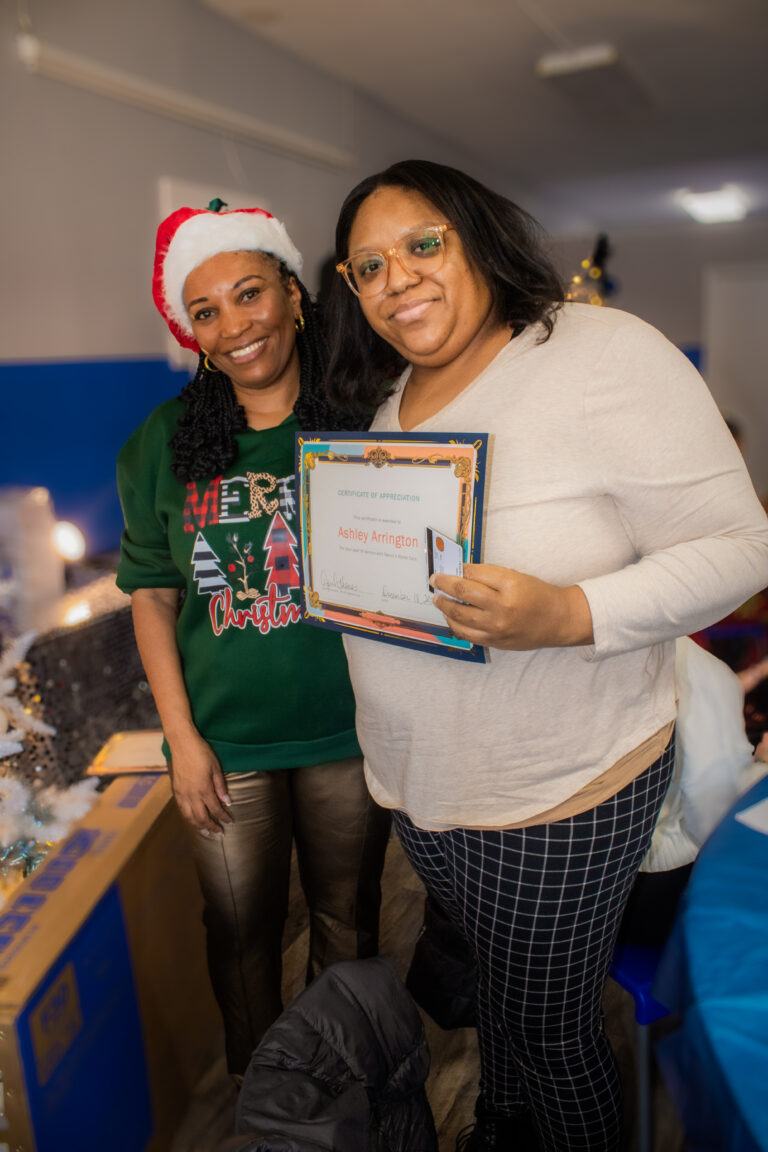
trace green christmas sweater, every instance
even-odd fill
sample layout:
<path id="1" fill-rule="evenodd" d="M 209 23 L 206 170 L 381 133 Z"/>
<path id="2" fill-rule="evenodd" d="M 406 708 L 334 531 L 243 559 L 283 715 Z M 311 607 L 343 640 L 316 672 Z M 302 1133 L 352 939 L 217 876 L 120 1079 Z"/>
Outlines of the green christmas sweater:
<path id="1" fill-rule="evenodd" d="M 159 406 L 130 438 L 118 456 L 117 477 L 125 524 L 116 583 L 127 594 L 139 588 L 177 588 L 184 591 L 177 626 L 177 639 L 187 691 L 197 729 L 215 751 L 226 773 L 314 765 L 360 753 L 354 729 L 354 703 L 340 634 L 310 626 L 301 620 L 294 471 L 296 419 L 292 416 L 275 428 L 238 434 L 238 457 L 226 474 L 207 481 L 183 483 L 172 474 L 170 442 L 185 404 L 173 399 Z"/>

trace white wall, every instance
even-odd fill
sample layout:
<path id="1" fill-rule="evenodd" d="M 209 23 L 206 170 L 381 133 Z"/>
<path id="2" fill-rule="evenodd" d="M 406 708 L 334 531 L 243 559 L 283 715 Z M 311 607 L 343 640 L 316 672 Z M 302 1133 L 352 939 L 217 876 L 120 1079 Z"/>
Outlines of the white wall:
<path id="1" fill-rule="evenodd" d="M 617 281 L 619 290 L 610 302 L 613 306 L 640 316 L 660 330 L 676 345 L 703 345 L 705 353 L 704 371 L 706 376 L 706 336 L 703 308 L 704 282 L 707 271 L 711 266 L 740 261 L 757 262 L 768 260 L 768 219 L 719 225 L 699 225 L 692 222 L 651 231 L 643 229 L 608 232 L 613 254 L 607 264 L 608 275 Z M 582 259 L 591 256 L 596 236 L 577 238 L 556 237 L 554 252 L 562 274 L 569 278 L 576 272 Z"/>
<path id="2" fill-rule="evenodd" d="M 153 308 L 149 288 L 157 210 L 157 180 L 163 176 L 264 193 L 305 256 L 306 283 L 314 290 L 320 264 L 332 247 L 333 228 L 342 198 L 360 179 L 398 159 L 416 155 L 468 168 L 490 182 L 500 182 L 472 158 L 387 113 L 349 87 L 260 41 L 190 0 L 32 0 L 33 34 L 59 48 L 249 115 L 352 153 L 354 164 L 343 171 L 230 140 L 28 73 L 15 55 L 16 4 L 0 4 L 0 247 L 3 264 L 0 279 L 0 360 L 163 355 L 165 328 Z"/>
<path id="3" fill-rule="evenodd" d="M 0 4 L 0 252 L 0 361 L 163 355 L 165 330 L 152 305 L 149 289 L 160 176 L 264 194 L 304 252 L 307 284 L 316 289 L 319 266 L 331 248 L 333 227 L 342 198 L 360 178 L 401 157 L 418 155 L 464 167 L 537 212 L 529 196 L 471 157 L 397 118 L 342 83 L 262 42 L 190 0 L 32 0 L 33 32 L 47 43 L 344 149 L 355 157 L 351 169 L 339 170 L 230 140 L 28 73 L 15 55 L 16 4 Z M 627 230 L 610 234 L 615 252 L 608 269 L 622 287 L 613 304 L 648 319 L 677 344 L 705 344 L 702 298 L 704 271 L 713 264 L 768 260 L 768 221 L 706 227 L 691 224 L 657 231 Z M 569 276 L 591 249 L 595 236 L 556 238 L 553 249 L 563 272 Z"/>
<path id="4" fill-rule="evenodd" d="M 705 279 L 704 308 L 706 340 L 708 352 L 708 380 L 715 399 L 726 413 L 737 420 L 743 431 L 742 450 L 757 490 L 763 496 L 768 496 L 768 322 L 768 261 L 721 265 L 709 269 Z"/>

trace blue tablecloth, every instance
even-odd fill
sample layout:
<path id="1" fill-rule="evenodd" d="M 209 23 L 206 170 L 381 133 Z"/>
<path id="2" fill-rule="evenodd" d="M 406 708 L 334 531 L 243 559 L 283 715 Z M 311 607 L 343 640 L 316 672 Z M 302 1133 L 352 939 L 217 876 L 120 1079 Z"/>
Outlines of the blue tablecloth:
<path id="1" fill-rule="evenodd" d="M 656 998 L 683 1017 L 680 1029 L 657 1046 L 657 1054 L 669 1091 L 679 1110 L 688 1135 L 690 1152 L 768 1152 L 768 837 L 735 819 L 736 814 L 768 797 L 768 778 L 763 779 L 741 798 L 716 829 L 699 854 L 653 989 Z"/>

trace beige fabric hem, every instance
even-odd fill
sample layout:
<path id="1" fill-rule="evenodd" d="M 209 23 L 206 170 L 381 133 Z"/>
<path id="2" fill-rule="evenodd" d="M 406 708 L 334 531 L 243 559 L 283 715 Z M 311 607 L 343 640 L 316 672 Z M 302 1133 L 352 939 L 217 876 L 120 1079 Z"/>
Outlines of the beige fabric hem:
<path id="1" fill-rule="evenodd" d="M 668 744 L 674 728 L 675 721 L 671 721 L 571 797 L 552 808 L 521 821 L 501 826 L 501 830 L 518 829 L 566 819 L 590 810 L 619 792 L 658 759 Z"/>

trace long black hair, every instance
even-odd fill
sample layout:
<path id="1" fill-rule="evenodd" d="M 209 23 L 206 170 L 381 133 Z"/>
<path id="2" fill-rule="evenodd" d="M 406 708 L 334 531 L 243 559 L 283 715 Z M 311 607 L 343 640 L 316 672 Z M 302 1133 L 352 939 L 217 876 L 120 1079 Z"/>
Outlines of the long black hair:
<path id="1" fill-rule="evenodd" d="M 457 231 L 469 261 L 479 270 L 489 287 L 497 319 L 517 329 L 541 322 L 543 342 L 552 334 L 555 313 L 564 300 L 564 286 L 544 247 L 542 230 L 533 217 L 511 201 L 457 169 L 424 160 L 406 160 L 363 180 L 349 193 L 341 209 L 336 232 L 336 257 L 339 262 L 348 258 L 349 236 L 357 214 L 364 201 L 379 187 L 397 187 L 423 195 Z M 326 308 L 326 333 L 330 349 L 327 383 L 328 396 L 341 407 L 362 410 L 377 406 L 386 396 L 407 362 L 368 325 L 357 299 L 338 275 L 330 290 Z"/>
<path id="2" fill-rule="evenodd" d="M 209 370 L 201 352 L 195 377 L 182 390 L 179 397 L 187 407 L 178 420 L 178 430 L 169 442 L 173 453 L 171 468 L 178 479 L 184 482 L 218 476 L 231 466 L 238 454 L 236 434 L 247 429 L 246 413 L 237 400 L 230 378 L 218 370 Z M 283 286 L 287 291 L 292 280 L 296 280 L 300 293 L 304 329 L 296 335 L 300 366 L 299 392 L 293 409 L 302 430 L 323 430 L 356 429 L 364 426 L 364 421 L 334 409 L 326 396 L 324 385 L 328 355 L 317 306 L 304 286 L 282 262 L 271 256 L 277 266 Z"/>

